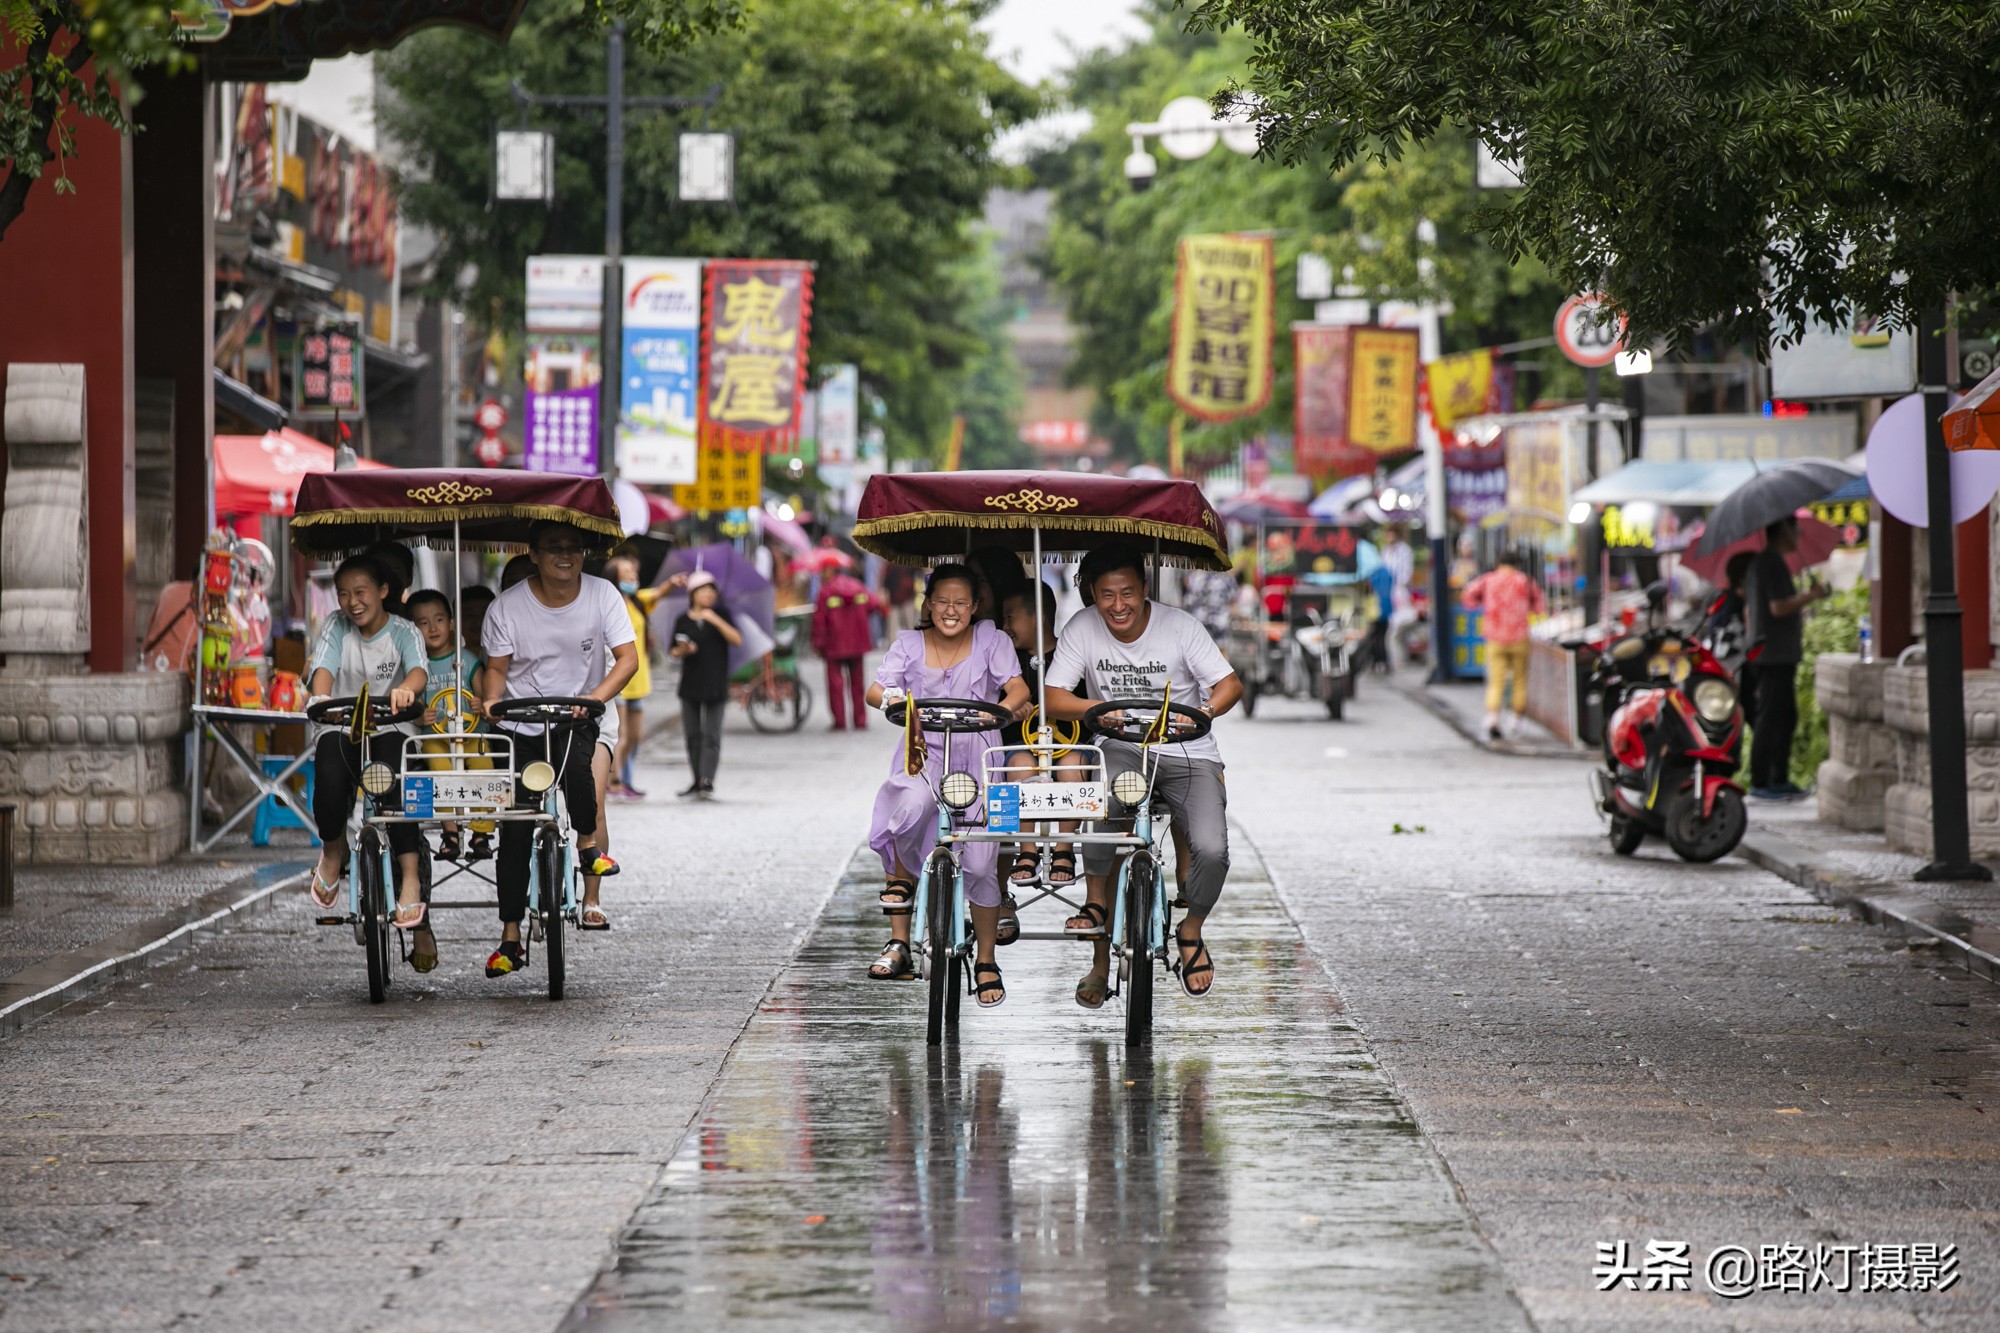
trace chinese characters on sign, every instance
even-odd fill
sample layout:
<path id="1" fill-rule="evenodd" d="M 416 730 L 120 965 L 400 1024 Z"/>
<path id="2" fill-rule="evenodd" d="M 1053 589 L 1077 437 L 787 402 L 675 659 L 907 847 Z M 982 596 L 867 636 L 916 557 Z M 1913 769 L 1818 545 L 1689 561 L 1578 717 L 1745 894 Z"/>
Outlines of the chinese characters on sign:
<path id="1" fill-rule="evenodd" d="M 1350 444 L 1347 438 L 1349 386 L 1349 328 L 1343 327 L 1297 324 L 1293 326 L 1295 358 L 1295 464 L 1300 471 L 1317 478 L 1343 477 L 1373 470 L 1376 455 Z"/>
<path id="2" fill-rule="evenodd" d="M 649 484 L 690 483 L 697 479 L 696 378 L 702 295 L 700 260 L 635 259 L 624 260 L 623 346 L 618 430 L 619 474 L 630 482 Z"/>
<path id="3" fill-rule="evenodd" d="M 528 394 L 524 465 L 527 470 L 579 476 L 598 476 L 598 396 L 596 387 Z"/>
<path id="4" fill-rule="evenodd" d="M 1416 447 L 1415 411 L 1419 356 L 1419 334 L 1414 330 L 1355 327 L 1352 332 L 1353 359 L 1350 374 L 1351 395 L 1350 442 L 1380 454 L 1396 453 Z"/>
<path id="5" fill-rule="evenodd" d="M 1438 433 L 1447 435 L 1460 422 L 1479 415 L 1511 411 L 1513 381 L 1512 368 L 1496 363 L 1489 348 L 1440 358 L 1424 367 L 1425 402 Z"/>
<path id="6" fill-rule="evenodd" d="M 789 438 L 797 429 L 806 372 L 812 272 L 803 261 L 712 261 L 708 264 L 703 363 L 706 421 L 738 435 L 779 435 Z"/>
<path id="7" fill-rule="evenodd" d="M 1169 396 L 1184 412 L 1208 422 L 1230 421 L 1254 414 L 1268 403 L 1272 376 L 1271 343 L 1274 310 L 1271 239 L 1240 235 L 1185 236 L 1180 242 L 1168 383 Z"/>
<path id="8" fill-rule="evenodd" d="M 755 507 L 761 503 L 762 461 L 759 449 L 754 440 L 738 444 L 721 431 L 711 429 L 705 432 L 700 451 L 698 479 L 694 484 L 675 486 L 675 504 L 700 514 Z"/>
<path id="9" fill-rule="evenodd" d="M 309 420 L 331 420 L 337 416 L 351 418 L 362 414 L 364 406 L 362 357 L 358 338 L 351 329 L 336 328 L 301 329 L 295 344 L 294 383 L 294 416 Z"/>

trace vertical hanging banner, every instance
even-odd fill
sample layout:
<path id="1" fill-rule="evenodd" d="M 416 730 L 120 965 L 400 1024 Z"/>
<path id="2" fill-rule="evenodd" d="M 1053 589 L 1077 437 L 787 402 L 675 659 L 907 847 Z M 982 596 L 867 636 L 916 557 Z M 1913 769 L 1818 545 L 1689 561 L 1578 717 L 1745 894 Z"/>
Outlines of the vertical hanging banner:
<path id="1" fill-rule="evenodd" d="M 803 261 L 719 260 L 706 264 L 706 298 L 702 358 L 704 421 L 754 449 L 768 437 L 792 438 L 797 432 L 806 379 L 812 278 L 810 266 Z"/>
<path id="2" fill-rule="evenodd" d="M 643 484 L 688 484 L 698 480 L 697 388 L 702 302 L 702 265 L 700 260 L 634 258 L 623 261 L 623 347 L 618 432 L 618 471 L 621 478 Z"/>
<path id="3" fill-rule="evenodd" d="M 1295 395 L 1294 434 L 1295 466 L 1306 475 L 1323 480 L 1349 476 L 1373 470 L 1377 456 L 1348 442 L 1350 357 L 1350 327 L 1299 323 L 1293 327 L 1295 359 Z"/>
<path id="4" fill-rule="evenodd" d="M 1441 435 L 1448 435 L 1458 422 L 1495 410 L 1492 404 L 1498 381 L 1492 352 L 1486 348 L 1470 352 L 1443 357 L 1424 368 L 1424 396 L 1433 424 Z"/>
<path id="5" fill-rule="evenodd" d="M 1274 317 L 1273 258 L 1270 237 L 1225 234 L 1183 237 L 1179 243 L 1172 336 L 1167 382 L 1169 397 L 1184 412 L 1206 422 L 1230 421 L 1258 413 L 1268 404 L 1272 379 L 1271 343 Z"/>
<path id="6" fill-rule="evenodd" d="M 527 264 L 524 453 L 523 466 L 528 470 L 583 476 L 599 475 L 598 425 L 603 289 L 603 258 L 595 256 L 531 256 Z"/>
<path id="7" fill-rule="evenodd" d="M 1419 375 L 1419 331 L 1358 326 L 1352 330 L 1352 361 L 1350 369 L 1350 442 L 1379 454 L 1393 454 L 1416 447 L 1417 384 Z"/>
<path id="8" fill-rule="evenodd" d="M 746 444 L 714 427 L 706 427 L 703 432 L 698 461 L 698 477 L 695 483 L 675 486 L 674 502 L 684 509 L 706 514 L 753 508 L 762 502 L 762 460 L 754 438 Z"/>

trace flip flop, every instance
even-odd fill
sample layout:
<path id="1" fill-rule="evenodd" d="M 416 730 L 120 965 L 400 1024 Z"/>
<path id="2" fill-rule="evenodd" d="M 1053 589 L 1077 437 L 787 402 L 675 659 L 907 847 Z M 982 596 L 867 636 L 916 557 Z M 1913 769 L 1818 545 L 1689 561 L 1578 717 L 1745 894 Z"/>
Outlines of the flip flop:
<path id="1" fill-rule="evenodd" d="M 399 930 L 414 931 L 423 925 L 427 917 L 427 903 L 420 900 L 409 904 L 398 903 L 394 910 L 392 924 Z M 415 913 L 414 917 L 408 916 L 411 911 Z"/>
<path id="2" fill-rule="evenodd" d="M 1101 1009 L 1109 993 L 1108 977 L 1090 973 L 1078 981 L 1075 991 L 1076 1004 L 1090 1010 Z"/>
<path id="3" fill-rule="evenodd" d="M 579 911 L 578 929 L 589 931 L 607 931 L 611 929 L 611 924 L 599 904 L 586 904 Z"/>
<path id="4" fill-rule="evenodd" d="M 322 879 L 315 864 L 311 871 L 309 887 L 310 896 L 315 905 L 322 909 L 332 909 L 339 899 L 339 887 L 345 875 L 337 875 L 331 883 Z"/>

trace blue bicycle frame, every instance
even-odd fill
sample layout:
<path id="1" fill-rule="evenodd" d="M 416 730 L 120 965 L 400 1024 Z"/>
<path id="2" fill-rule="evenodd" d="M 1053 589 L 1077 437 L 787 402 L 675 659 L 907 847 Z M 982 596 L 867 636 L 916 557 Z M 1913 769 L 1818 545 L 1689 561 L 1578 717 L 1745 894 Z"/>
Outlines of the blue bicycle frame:
<path id="1" fill-rule="evenodd" d="M 1154 889 L 1147 927 L 1145 964 L 1150 966 L 1152 959 L 1164 951 L 1169 910 L 1165 890 L 1165 879 L 1153 841 L 1153 818 L 1150 797 L 1134 813 L 1132 833 L 1146 844 L 1120 858 L 1114 889 L 1110 933 L 1111 949 L 1122 954 L 1125 950 L 1128 892 L 1132 864 L 1141 856 L 1154 862 Z"/>
<path id="2" fill-rule="evenodd" d="M 937 846 L 947 851 L 952 867 L 950 953 L 942 959 L 926 959 L 925 970 L 920 974 L 928 978 L 930 966 L 944 966 L 967 949 L 966 914 L 963 868 L 953 846 L 953 811 L 940 800 L 938 804 L 938 825 Z M 916 891 L 912 920 L 911 937 L 913 953 L 921 953 L 928 943 L 928 922 L 929 886 L 933 858 L 927 857 Z"/>

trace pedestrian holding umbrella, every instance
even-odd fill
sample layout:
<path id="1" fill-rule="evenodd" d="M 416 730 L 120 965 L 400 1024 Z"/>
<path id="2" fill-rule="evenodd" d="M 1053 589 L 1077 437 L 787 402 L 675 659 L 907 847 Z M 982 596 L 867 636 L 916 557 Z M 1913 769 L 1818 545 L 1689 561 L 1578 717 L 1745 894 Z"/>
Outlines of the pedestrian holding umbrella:
<path id="1" fill-rule="evenodd" d="M 1856 474 L 1841 463 L 1826 459 L 1799 459 L 1776 463 L 1752 476 L 1715 507 L 1706 520 L 1705 530 L 1694 551 L 1698 557 L 1712 556 L 1779 521 L 1791 517 L 1798 509 L 1823 498 L 1853 481 Z"/>

